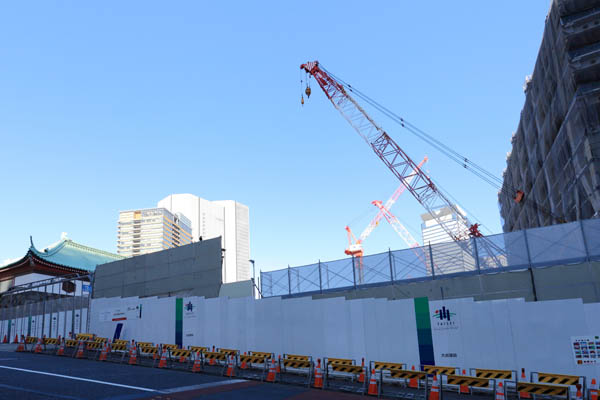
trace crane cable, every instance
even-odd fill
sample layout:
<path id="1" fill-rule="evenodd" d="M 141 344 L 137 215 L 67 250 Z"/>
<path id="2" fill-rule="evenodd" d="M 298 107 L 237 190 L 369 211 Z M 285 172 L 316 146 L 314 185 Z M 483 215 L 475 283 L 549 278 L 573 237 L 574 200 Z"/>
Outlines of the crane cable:
<path id="1" fill-rule="evenodd" d="M 427 133 L 417 127 L 384 106 L 374 100 L 362 92 L 333 74 L 322 66 L 319 67 L 332 77 L 335 81 L 392 120 L 420 139 L 424 141 L 458 164 L 495 188 L 499 189 L 499 193 L 502 193 L 512 199 L 519 190 L 511 185 L 507 182 L 503 183 L 501 179 L 466 157 L 462 155 Z M 534 209 L 538 209 L 558 220 L 561 221 L 562 219 L 527 197 L 525 197 L 524 202 L 530 203 Z"/>

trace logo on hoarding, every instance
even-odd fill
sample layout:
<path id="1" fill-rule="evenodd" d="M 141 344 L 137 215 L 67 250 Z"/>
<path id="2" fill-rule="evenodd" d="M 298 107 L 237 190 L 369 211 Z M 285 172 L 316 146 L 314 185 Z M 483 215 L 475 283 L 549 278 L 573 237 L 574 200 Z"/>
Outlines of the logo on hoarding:
<path id="1" fill-rule="evenodd" d="M 432 317 L 436 318 L 442 321 L 445 320 L 450 321 L 452 317 L 456 315 L 456 313 L 451 313 L 449 309 L 443 307 L 440 309 L 436 310 Z"/>
<path id="2" fill-rule="evenodd" d="M 440 307 L 442 308 L 436 310 L 432 316 L 432 328 L 437 330 L 450 329 L 458 329 L 458 322 L 455 317 L 457 314 L 453 312 L 449 309 L 444 306 Z"/>
<path id="3" fill-rule="evenodd" d="M 186 307 L 186 311 L 193 312 L 193 307 L 194 307 L 191 301 L 189 302 L 184 306 Z"/>

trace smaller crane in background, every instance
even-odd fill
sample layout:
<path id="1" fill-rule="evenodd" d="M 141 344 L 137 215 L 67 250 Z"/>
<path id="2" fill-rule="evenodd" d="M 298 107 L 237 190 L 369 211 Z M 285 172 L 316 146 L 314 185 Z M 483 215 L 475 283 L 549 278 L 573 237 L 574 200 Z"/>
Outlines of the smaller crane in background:
<path id="1" fill-rule="evenodd" d="M 388 218 L 385 213 L 389 214 L 389 210 L 407 187 L 402 183 L 385 203 L 385 207 L 379 200 L 380 207 L 378 212 L 361 234 L 358 239 L 354 235 L 349 226 L 345 227 L 348 237 L 349 244 L 345 251 L 345 254 L 355 257 L 358 264 L 356 269 L 359 271 L 358 278 L 359 282 L 363 283 L 364 276 L 363 267 L 363 258 L 364 252 L 362 246 L 364 241 L 378 225 L 382 217 Z M 412 236 L 394 215 L 395 221 L 402 227 L 398 229 L 401 229 L 409 235 L 400 235 L 405 241 L 410 248 L 416 242 Z M 420 172 L 413 169 L 412 174 L 408 175 L 407 182 L 410 183 L 415 176 Z M 429 159 L 425 157 L 417 167 L 419 170 Z M 413 241 L 407 241 L 407 238 L 411 238 Z"/>

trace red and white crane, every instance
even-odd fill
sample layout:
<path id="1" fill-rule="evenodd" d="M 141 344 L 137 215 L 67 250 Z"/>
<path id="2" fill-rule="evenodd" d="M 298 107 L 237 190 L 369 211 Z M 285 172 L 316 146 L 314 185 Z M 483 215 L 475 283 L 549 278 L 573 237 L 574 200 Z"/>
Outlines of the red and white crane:
<path id="1" fill-rule="evenodd" d="M 351 85 L 343 84 L 320 65 L 317 61 L 304 63 L 299 67 L 315 79 L 327 97 L 333 105 L 350 124 L 388 168 L 404 185 L 415 198 L 436 221 L 449 236 L 466 250 L 470 250 L 464 240 L 473 237 L 482 237 L 477 223 L 472 224 L 457 207 L 417 165 L 402 149 L 365 111 L 348 92 L 345 86 L 351 89 Z M 449 207 L 459 220 L 458 226 L 468 227 L 460 231 L 452 230 L 434 211 L 442 207 Z M 482 245 L 488 247 L 486 251 L 487 255 L 493 258 L 501 265 L 502 260 L 497 258 L 499 254 L 504 254 L 503 250 L 490 241 L 483 241 Z M 400 122 L 404 127 L 404 120 Z"/>

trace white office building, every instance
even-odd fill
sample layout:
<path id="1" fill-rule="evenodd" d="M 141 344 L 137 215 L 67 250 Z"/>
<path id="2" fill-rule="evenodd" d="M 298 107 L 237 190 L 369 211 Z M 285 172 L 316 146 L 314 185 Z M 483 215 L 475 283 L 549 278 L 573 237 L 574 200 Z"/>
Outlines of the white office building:
<path id="1" fill-rule="evenodd" d="M 180 213 L 188 217 L 191 222 L 191 228 L 193 241 L 218 237 L 222 237 L 223 257 L 223 282 L 227 283 L 246 280 L 250 279 L 249 212 L 248 207 L 234 200 L 210 201 L 191 194 L 172 194 L 159 201 L 157 205 L 174 213 Z"/>
<path id="2" fill-rule="evenodd" d="M 471 254 L 468 242 L 462 246 L 455 242 L 448 232 L 452 232 L 455 236 L 464 236 L 464 233 L 468 231 L 468 227 L 466 223 L 466 213 L 457 206 L 456 207 L 460 214 L 455 213 L 450 207 L 444 207 L 434 210 L 432 214 L 428 213 L 421 215 L 422 223 L 421 227 L 423 243 L 427 260 L 427 271 L 431 275 L 431 259 L 427 247 L 431 245 L 431 251 L 436 274 L 444 274 L 449 273 L 462 272 L 475 269 L 475 261 Z"/>
<path id="3" fill-rule="evenodd" d="M 117 251 L 120 256 L 129 257 L 153 252 L 183 245 L 191 243 L 192 239 L 191 223 L 187 217 L 180 213 L 173 213 L 164 208 L 145 209 L 120 211 L 119 215 L 118 226 Z"/>

